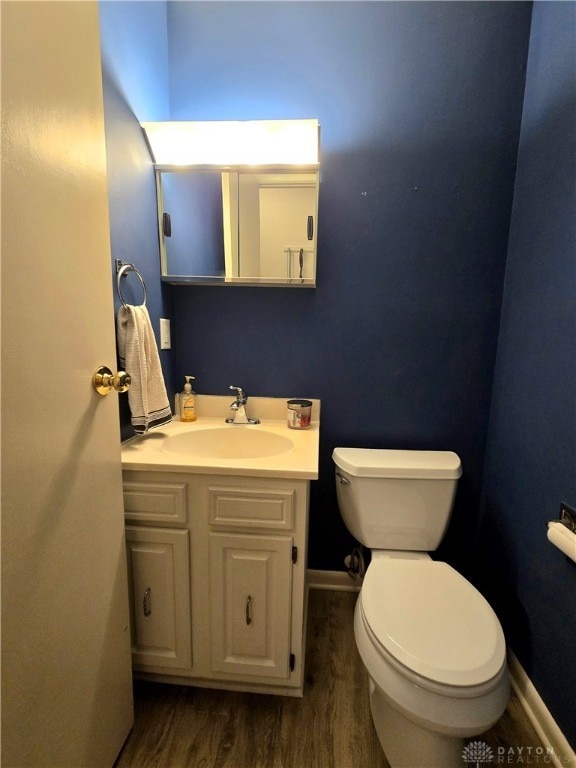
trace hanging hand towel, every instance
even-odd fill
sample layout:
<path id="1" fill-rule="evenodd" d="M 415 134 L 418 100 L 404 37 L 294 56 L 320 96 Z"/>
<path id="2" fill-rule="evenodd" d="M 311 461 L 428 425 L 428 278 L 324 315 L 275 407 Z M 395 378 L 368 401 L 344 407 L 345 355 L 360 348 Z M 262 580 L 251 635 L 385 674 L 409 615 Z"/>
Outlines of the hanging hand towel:
<path id="1" fill-rule="evenodd" d="M 131 385 L 128 391 L 128 400 L 132 416 L 131 421 L 136 433 L 141 434 L 171 421 L 172 415 L 167 395 L 155 338 L 149 315 L 145 305 L 137 306 L 126 305 L 119 308 L 117 319 L 117 336 L 120 361 L 131 378 Z"/>

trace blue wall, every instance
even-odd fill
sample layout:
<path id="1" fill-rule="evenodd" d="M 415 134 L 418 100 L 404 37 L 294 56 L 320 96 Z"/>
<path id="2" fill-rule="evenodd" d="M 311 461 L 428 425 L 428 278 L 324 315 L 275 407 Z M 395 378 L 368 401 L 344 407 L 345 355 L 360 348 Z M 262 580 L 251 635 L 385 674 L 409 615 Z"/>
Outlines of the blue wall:
<path id="1" fill-rule="evenodd" d="M 223 395 L 232 383 L 255 395 L 320 397 L 322 401 L 320 480 L 312 488 L 309 567 L 340 569 L 352 543 L 340 519 L 336 503 L 331 455 L 334 445 L 453 449 L 462 457 L 464 473 L 446 550 L 453 561 L 466 563 L 476 523 L 495 354 L 524 85 L 531 6 L 523 3 L 416 2 L 172 3 L 168 7 L 171 118 L 202 119 L 319 117 L 322 127 L 322 165 L 318 235 L 318 286 L 316 290 L 175 287 L 176 380 L 195 373 L 198 392 Z"/>
<path id="2" fill-rule="evenodd" d="M 162 2 L 101 2 L 99 7 L 103 76 L 112 258 L 135 264 L 143 276 L 147 290 L 147 303 L 156 335 L 159 340 L 159 318 L 172 316 L 171 296 L 159 279 L 159 253 L 157 225 L 155 180 L 149 152 L 139 124 L 143 120 L 164 120 L 169 118 L 166 3 Z M 141 304 L 143 295 L 138 278 L 133 273 L 122 280 L 122 293 L 127 304 Z M 122 439 L 133 436 L 126 394 L 119 397 Z M 161 351 L 160 356 L 166 379 L 170 382 L 172 377 L 172 351 Z M 120 304 L 116 289 L 116 275 L 112 268 L 116 312 Z"/>
<path id="3" fill-rule="evenodd" d="M 520 145 L 485 474 L 485 513 L 481 541 L 483 582 L 499 610 L 510 644 L 568 739 L 576 748 L 576 665 L 572 663 L 576 633 L 576 567 L 546 540 L 546 521 L 558 518 L 560 500 L 576 508 L 576 323 L 574 299 L 576 294 L 575 223 L 576 199 L 576 160 L 574 127 L 576 123 L 576 16 L 574 3 L 535 3 L 533 20 Z"/>

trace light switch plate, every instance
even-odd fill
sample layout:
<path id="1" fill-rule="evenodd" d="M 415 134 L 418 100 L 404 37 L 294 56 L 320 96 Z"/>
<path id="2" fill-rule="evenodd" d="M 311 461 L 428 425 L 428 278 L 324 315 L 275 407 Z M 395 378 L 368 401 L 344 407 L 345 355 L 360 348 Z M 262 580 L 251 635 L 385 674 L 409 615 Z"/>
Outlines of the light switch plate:
<path id="1" fill-rule="evenodd" d="M 160 346 L 162 350 L 171 349 L 170 321 L 169 319 L 160 318 Z"/>

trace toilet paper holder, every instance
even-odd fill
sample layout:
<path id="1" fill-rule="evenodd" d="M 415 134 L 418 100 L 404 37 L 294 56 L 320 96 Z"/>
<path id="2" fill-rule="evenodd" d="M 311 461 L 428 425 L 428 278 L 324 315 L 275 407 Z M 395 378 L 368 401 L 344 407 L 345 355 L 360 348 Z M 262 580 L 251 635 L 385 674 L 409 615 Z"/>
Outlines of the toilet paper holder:
<path id="1" fill-rule="evenodd" d="M 555 523 L 560 523 L 566 527 L 573 533 L 576 533 L 576 511 L 568 505 L 564 503 L 561 503 L 560 508 L 560 515 L 558 519 L 549 521 L 548 525 Z"/>
<path id="2" fill-rule="evenodd" d="M 576 510 L 561 502 L 559 519 L 548 523 L 547 537 L 549 541 L 571 560 L 576 564 Z"/>

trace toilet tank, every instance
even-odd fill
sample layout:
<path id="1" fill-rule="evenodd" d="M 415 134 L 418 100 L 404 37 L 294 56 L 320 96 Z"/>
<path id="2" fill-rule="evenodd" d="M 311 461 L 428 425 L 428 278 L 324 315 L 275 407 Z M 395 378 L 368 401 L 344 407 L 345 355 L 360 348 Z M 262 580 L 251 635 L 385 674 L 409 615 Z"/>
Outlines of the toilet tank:
<path id="1" fill-rule="evenodd" d="M 441 542 L 449 522 L 458 480 L 461 475 L 461 463 L 458 455 L 450 451 L 420 451 L 352 448 L 335 448 L 332 457 L 335 464 L 337 495 L 341 516 L 350 533 L 360 542 L 371 549 L 434 551 Z"/>

